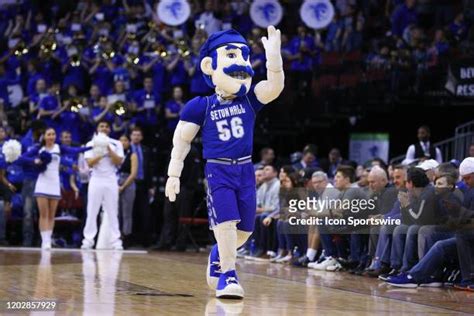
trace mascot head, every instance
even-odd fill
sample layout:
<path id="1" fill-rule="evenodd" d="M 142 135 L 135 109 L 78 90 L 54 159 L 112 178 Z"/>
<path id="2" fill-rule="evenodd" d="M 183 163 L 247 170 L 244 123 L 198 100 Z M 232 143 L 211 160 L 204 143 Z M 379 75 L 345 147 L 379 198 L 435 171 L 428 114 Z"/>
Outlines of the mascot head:
<path id="1" fill-rule="evenodd" d="M 207 84 L 211 87 L 229 96 L 243 96 L 249 91 L 254 73 L 251 66 L 250 59 L 250 50 L 246 40 L 236 31 L 231 29 L 212 34 L 203 45 L 200 52 L 200 66 Z"/>

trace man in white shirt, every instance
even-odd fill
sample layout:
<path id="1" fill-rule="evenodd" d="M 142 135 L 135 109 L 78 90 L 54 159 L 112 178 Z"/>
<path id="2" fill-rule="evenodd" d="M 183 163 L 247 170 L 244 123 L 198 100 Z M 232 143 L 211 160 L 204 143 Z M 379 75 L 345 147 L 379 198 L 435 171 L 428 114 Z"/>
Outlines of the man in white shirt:
<path id="1" fill-rule="evenodd" d="M 87 151 L 84 157 L 88 165 L 91 169 L 91 175 L 89 183 L 86 224 L 84 230 L 84 237 L 81 249 L 91 249 L 94 245 L 94 239 L 97 233 L 97 216 L 101 207 L 101 205 L 108 219 L 108 225 L 107 230 L 109 233 L 108 239 L 112 248 L 118 250 L 123 249 L 120 234 L 118 218 L 118 205 L 119 193 L 118 180 L 116 171 L 123 161 L 124 157 L 124 152 L 122 144 L 118 141 L 114 139 L 110 139 L 106 154 L 99 154 L 94 150 Z M 110 124 L 106 121 L 99 121 L 97 128 L 97 133 L 102 133 L 108 136 L 110 133 Z M 91 140 L 86 146 L 94 146 L 94 140 Z"/>
<path id="2" fill-rule="evenodd" d="M 417 136 L 419 141 L 420 142 L 410 145 L 407 151 L 405 160 L 401 163 L 405 165 L 410 164 L 416 160 L 422 160 L 433 159 L 437 161 L 438 163 L 442 163 L 442 154 L 439 148 L 431 145 L 430 138 L 431 134 L 429 126 L 422 126 L 418 128 Z"/>

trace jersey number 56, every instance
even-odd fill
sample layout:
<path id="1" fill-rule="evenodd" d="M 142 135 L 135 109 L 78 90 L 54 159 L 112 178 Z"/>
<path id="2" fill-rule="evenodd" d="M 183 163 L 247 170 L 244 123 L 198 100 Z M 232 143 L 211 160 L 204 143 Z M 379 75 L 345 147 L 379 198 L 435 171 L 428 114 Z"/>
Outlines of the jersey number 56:
<path id="1" fill-rule="evenodd" d="M 238 138 L 242 138 L 244 135 L 244 131 L 242 119 L 239 117 L 233 117 L 230 121 L 230 129 L 229 126 L 229 122 L 226 120 L 221 120 L 216 122 L 216 124 L 219 134 L 219 139 L 223 141 L 228 141 L 231 137 Z"/>

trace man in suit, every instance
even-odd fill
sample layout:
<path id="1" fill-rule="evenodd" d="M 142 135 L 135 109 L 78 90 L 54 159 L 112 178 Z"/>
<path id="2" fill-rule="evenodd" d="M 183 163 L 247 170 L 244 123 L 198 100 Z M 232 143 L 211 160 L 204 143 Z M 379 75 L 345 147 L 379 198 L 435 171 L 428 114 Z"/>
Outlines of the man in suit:
<path id="1" fill-rule="evenodd" d="M 196 208 L 196 204 L 195 199 L 196 193 L 202 185 L 200 182 L 203 177 L 202 172 L 202 162 L 198 150 L 195 145 L 192 145 L 189 153 L 184 161 L 184 167 L 181 175 L 180 188 L 180 193 L 177 197 L 176 203 L 169 202 L 169 199 L 165 199 L 163 210 L 163 223 L 159 240 L 153 248 L 155 250 L 169 250 L 173 248 L 179 251 L 186 251 L 189 225 L 179 223 L 179 217 L 194 217 L 194 213 Z"/>
<path id="2" fill-rule="evenodd" d="M 130 137 L 132 145 L 132 151 L 136 153 L 138 158 L 138 169 L 137 176 L 135 180 L 136 190 L 136 195 L 134 203 L 133 225 L 133 229 L 135 241 L 146 247 L 149 247 L 151 241 L 152 221 L 151 211 L 149 203 L 149 197 L 154 195 L 155 187 L 153 177 L 154 175 L 150 149 L 142 144 L 143 136 L 143 132 L 139 127 L 135 127 L 130 133 Z"/>

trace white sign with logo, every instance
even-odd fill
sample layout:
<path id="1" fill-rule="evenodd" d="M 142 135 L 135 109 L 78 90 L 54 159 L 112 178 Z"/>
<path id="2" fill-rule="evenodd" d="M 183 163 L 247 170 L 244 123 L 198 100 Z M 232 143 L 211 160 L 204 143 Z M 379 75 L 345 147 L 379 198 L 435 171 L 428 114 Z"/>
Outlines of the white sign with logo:
<path id="1" fill-rule="evenodd" d="M 376 158 L 380 158 L 384 160 L 384 161 L 388 161 L 389 155 L 389 134 L 383 133 L 353 133 L 350 137 L 349 159 L 363 165 L 367 161 Z"/>
<path id="2" fill-rule="evenodd" d="M 157 8 L 157 13 L 160 20 L 164 23 L 171 26 L 175 26 L 183 24 L 190 16 L 191 10 L 189 3 L 185 0 L 161 0 Z"/>
<path id="3" fill-rule="evenodd" d="M 330 24 L 333 19 L 335 12 L 334 8 L 332 4 L 329 0 L 305 0 L 300 9 L 300 15 L 303 22 L 309 27 L 315 29 L 322 29 L 326 27 Z"/>
<path id="4" fill-rule="evenodd" d="M 252 3 L 250 10 L 250 15 L 252 20 L 256 25 L 260 27 L 265 28 L 271 25 L 275 26 L 279 24 L 282 18 L 283 14 L 283 10 L 278 0 L 257 0 Z"/>

